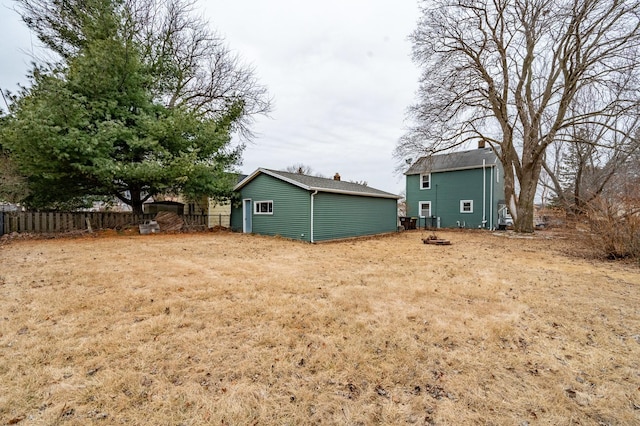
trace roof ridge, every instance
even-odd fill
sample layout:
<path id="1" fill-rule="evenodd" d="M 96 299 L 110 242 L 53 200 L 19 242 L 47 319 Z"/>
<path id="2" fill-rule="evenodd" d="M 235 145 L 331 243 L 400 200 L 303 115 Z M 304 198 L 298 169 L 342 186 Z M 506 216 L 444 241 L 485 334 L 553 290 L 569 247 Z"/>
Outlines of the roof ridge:
<path id="1" fill-rule="evenodd" d="M 388 198 L 399 198 L 398 195 L 371 187 L 367 185 L 330 178 L 326 178 L 284 171 L 280 171 L 266 168 L 259 168 L 247 178 L 251 180 L 260 173 L 264 173 L 283 180 L 307 190 L 319 190 L 323 192 L 328 192 L 377 197 Z M 236 186 L 241 187 L 249 182 L 245 179 Z"/>
<path id="2" fill-rule="evenodd" d="M 404 174 L 409 175 L 423 173 L 443 171 L 448 171 L 482 167 L 484 165 L 492 167 L 494 163 L 498 163 L 498 158 L 493 149 L 489 147 L 482 148 L 423 156 L 414 162 Z M 486 160 L 490 161 L 488 164 Z"/>
<path id="3" fill-rule="evenodd" d="M 329 178 L 322 176 L 317 176 L 300 173 L 294 172 L 285 171 L 281 171 L 270 169 L 263 169 L 276 173 L 284 173 L 288 175 L 297 176 L 302 176 L 314 179 L 318 179 L 325 180 L 333 182 L 341 182 L 345 184 L 356 185 L 361 186 L 367 188 L 372 188 L 367 185 L 361 184 L 356 182 L 346 181 L 341 179 L 337 180 L 334 178 Z"/>

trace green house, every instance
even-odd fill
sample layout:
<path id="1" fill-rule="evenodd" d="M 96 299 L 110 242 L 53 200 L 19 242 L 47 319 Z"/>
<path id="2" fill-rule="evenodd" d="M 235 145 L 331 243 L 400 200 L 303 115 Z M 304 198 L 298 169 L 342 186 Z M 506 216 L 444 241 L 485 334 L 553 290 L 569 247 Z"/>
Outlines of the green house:
<path id="1" fill-rule="evenodd" d="M 387 233 L 397 231 L 397 204 L 398 196 L 363 185 L 342 181 L 338 174 L 332 179 L 323 178 L 260 168 L 237 184 L 234 189 L 238 194 L 242 205 L 232 207 L 231 226 L 234 231 L 278 236 L 310 242 L 315 242 Z"/>
<path id="2" fill-rule="evenodd" d="M 505 206 L 504 197 L 503 170 L 499 160 L 491 148 L 482 147 L 478 149 L 423 157 L 417 160 L 406 172 L 406 202 L 407 216 L 417 218 L 418 226 L 450 228 L 454 227 L 495 229 L 503 226 L 509 217 Z"/>

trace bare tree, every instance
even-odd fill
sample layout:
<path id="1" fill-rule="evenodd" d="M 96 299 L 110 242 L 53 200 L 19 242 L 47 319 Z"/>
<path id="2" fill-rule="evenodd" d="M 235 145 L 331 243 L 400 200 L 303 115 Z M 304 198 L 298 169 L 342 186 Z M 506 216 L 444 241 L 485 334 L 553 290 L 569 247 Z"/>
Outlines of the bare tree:
<path id="1" fill-rule="evenodd" d="M 398 199 L 398 209 L 397 207 L 399 217 L 405 217 L 407 213 L 407 212 L 406 191 L 404 190 L 400 192 L 401 199 Z"/>
<path id="2" fill-rule="evenodd" d="M 412 37 L 415 61 L 423 68 L 417 104 L 410 108 L 409 115 L 416 125 L 398 142 L 395 157 L 402 162 L 408 157 L 450 150 L 482 138 L 494 149 L 504 167 L 505 189 L 508 204 L 515 221 L 515 230 L 522 232 L 533 232 L 533 204 L 546 151 L 552 143 L 569 135 L 568 129 L 578 125 L 609 126 L 604 118 L 624 113 L 637 105 L 638 50 L 640 39 L 640 0 L 591 0 L 434 0 L 423 2 L 423 15 Z M 580 93 L 597 95 L 597 107 L 574 114 L 569 110 L 573 100 Z M 622 130 L 610 128 L 614 133 Z"/>
<path id="3" fill-rule="evenodd" d="M 238 130 L 245 136 L 251 137 L 250 125 L 256 115 L 267 114 L 271 111 L 271 101 L 265 87 L 258 83 L 253 68 L 242 63 L 239 56 L 231 51 L 222 37 L 211 30 L 208 22 L 194 12 L 196 0 L 129 0 L 130 8 L 136 17 L 135 21 L 142 23 L 141 40 L 149 63 L 157 70 L 160 77 L 156 83 L 157 95 L 164 100 L 169 107 L 177 107 L 186 106 L 206 115 L 217 115 L 227 110 L 229 105 L 238 100 L 242 100 L 245 113 L 239 122 Z"/>
<path id="4" fill-rule="evenodd" d="M 621 114 L 601 117 L 601 125 L 586 123 L 568 128 L 566 138 L 557 140 L 549 148 L 543 165 L 544 171 L 548 177 L 548 182 L 541 183 L 556 194 L 558 203 L 570 215 L 584 214 L 589 203 L 604 193 L 608 186 L 616 180 L 617 175 L 624 175 L 628 165 L 640 150 L 640 111 L 633 109 Z M 594 98 L 582 99 L 579 96 L 575 98 L 572 112 L 575 116 L 585 109 L 584 104 L 589 105 L 588 109 L 594 108 L 597 102 Z"/>
<path id="5" fill-rule="evenodd" d="M 284 171 L 291 173 L 299 174 L 324 178 L 325 176 L 320 173 L 316 173 L 311 166 L 300 163 L 296 163 L 292 165 L 287 167 Z"/>
<path id="6" fill-rule="evenodd" d="M 590 227 L 590 232 L 587 240 L 595 250 L 610 259 L 623 258 L 631 258 L 640 259 L 640 155 L 636 154 L 629 157 L 625 165 L 620 168 L 609 182 L 602 194 L 595 197 L 585 207 L 585 216 Z"/>
<path id="7" fill-rule="evenodd" d="M 312 175 L 313 171 L 312 167 L 309 166 L 302 163 L 297 163 L 290 166 L 286 167 L 285 171 L 286 171 L 290 173 L 295 173 L 305 175 Z"/>

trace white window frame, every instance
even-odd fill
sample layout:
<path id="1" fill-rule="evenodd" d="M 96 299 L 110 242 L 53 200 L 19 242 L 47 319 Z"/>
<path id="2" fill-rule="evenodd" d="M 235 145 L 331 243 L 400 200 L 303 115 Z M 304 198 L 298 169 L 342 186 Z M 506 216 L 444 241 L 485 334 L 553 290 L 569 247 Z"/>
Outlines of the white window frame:
<path id="1" fill-rule="evenodd" d="M 467 214 L 473 213 L 473 200 L 460 200 L 460 213 Z M 470 206 L 470 210 L 465 210 L 464 207 L 465 203 L 469 203 Z"/>
<path id="2" fill-rule="evenodd" d="M 427 173 L 425 174 L 420 174 L 420 181 L 419 186 L 420 184 L 420 190 L 424 190 L 431 189 L 431 173 Z M 426 187 L 422 185 L 424 184 L 423 178 L 426 176 L 428 176 L 428 184 Z"/>
<path id="3" fill-rule="evenodd" d="M 273 215 L 273 200 L 263 200 L 259 201 L 254 201 L 254 214 L 257 215 Z M 267 211 L 265 212 L 261 211 L 260 205 L 261 205 L 266 203 L 267 207 Z"/>
<path id="4" fill-rule="evenodd" d="M 423 207 L 422 209 L 423 204 L 428 204 L 429 206 L 429 216 L 427 217 L 431 217 L 433 215 L 431 214 L 432 202 L 430 201 L 420 201 L 418 207 L 418 209 L 419 217 L 424 218 L 428 216 L 422 216 Z"/>

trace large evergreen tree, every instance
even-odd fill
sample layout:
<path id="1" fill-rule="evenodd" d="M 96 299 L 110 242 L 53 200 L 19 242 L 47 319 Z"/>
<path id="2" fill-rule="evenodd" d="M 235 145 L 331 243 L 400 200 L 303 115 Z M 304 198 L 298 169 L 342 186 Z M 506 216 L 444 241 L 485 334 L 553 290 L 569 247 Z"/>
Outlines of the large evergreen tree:
<path id="1" fill-rule="evenodd" d="M 83 2 L 49 2 L 49 10 L 25 9 L 23 18 L 60 58 L 56 63 L 35 67 L 30 77 L 32 85 L 13 96 L 10 111 L 2 130 L 3 145 L 8 148 L 12 159 L 27 177 L 31 194 L 25 201 L 35 207 L 51 207 L 65 203 L 83 202 L 93 197 L 117 197 L 139 214 L 145 199 L 159 193 L 182 193 L 189 197 L 227 195 L 231 187 L 227 172 L 239 163 L 243 145 L 231 146 L 231 132 L 246 122 L 247 106 L 251 101 L 251 92 L 246 99 L 240 91 L 233 96 L 209 98 L 210 103 L 182 101 L 176 88 L 176 79 L 184 78 L 185 73 L 198 71 L 198 63 L 183 67 L 176 50 L 166 49 L 150 54 L 149 40 L 162 36 L 162 30 L 146 19 L 141 6 L 151 7 L 153 2 L 126 2 L 115 0 L 91 0 Z M 179 40 L 179 30 L 164 33 L 168 43 Z M 25 0 L 25 8 L 34 4 Z M 151 36 L 154 29 L 160 33 Z"/>

